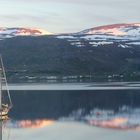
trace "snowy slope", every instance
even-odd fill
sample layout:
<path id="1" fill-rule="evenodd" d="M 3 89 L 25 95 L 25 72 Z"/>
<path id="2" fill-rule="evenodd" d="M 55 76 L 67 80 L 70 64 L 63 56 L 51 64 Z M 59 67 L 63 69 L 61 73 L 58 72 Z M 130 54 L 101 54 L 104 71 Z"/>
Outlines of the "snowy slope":
<path id="1" fill-rule="evenodd" d="M 82 31 L 77 33 L 72 34 L 68 34 L 62 35 L 57 36 L 57 38 L 63 39 L 67 39 L 73 45 L 75 45 L 79 47 L 85 46 L 86 45 L 82 43 L 85 42 L 87 42 L 85 43 L 93 46 L 96 47 L 100 45 L 109 44 L 113 44 L 114 42 L 121 43 L 119 42 L 127 43 L 127 45 L 139 45 L 140 43 L 140 23 L 135 23 L 133 24 L 118 24 L 103 26 L 92 28 L 85 30 Z M 119 45 L 118 47 L 124 47 L 123 45 Z M 128 46 L 124 48 L 128 48 L 130 46 Z"/>
<path id="2" fill-rule="evenodd" d="M 108 44 L 114 44 L 114 42 L 117 42 L 119 44 L 118 47 L 127 48 L 131 47 L 133 45 L 137 45 L 137 47 L 140 43 L 140 23 L 134 23 L 130 24 L 117 24 L 102 26 L 88 29 L 77 33 L 63 34 L 53 34 L 56 38 L 60 39 L 64 39 L 70 42 L 70 44 L 79 47 L 91 46 L 95 47 Z M 41 29 L 35 28 L 0 28 L 0 40 L 17 36 L 35 36 L 48 35 L 52 35 L 52 33 L 49 32 Z"/>
<path id="3" fill-rule="evenodd" d="M 33 28 L 0 28 L 0 39 L 8 38 L 18 36 L 37 36 L 44 35 L 48 35 L 53 34 L 49 32 L 41 29 Z"/>
<path id="4" fill-rule="evenodd" d="M 103 26 L 93 28 L 82 31 L 77 34 L 88 34 L 86 35 L 91 34 L 103 34 L 107 35 L 120 36 L 136 36 L 140 35 L 140 23 L 136 23 L 132 24 L 118 24 Z"/>

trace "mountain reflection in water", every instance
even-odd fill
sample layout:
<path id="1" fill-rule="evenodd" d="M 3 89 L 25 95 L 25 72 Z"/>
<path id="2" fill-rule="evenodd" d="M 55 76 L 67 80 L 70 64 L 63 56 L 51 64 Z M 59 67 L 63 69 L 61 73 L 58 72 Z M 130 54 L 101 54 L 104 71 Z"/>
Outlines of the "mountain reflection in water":
<path id="1" fill-rule="evenodd" d="M 26 120 L 12 121 L 12 120 L 7 122 L 7 124 L 6 122 L 7 127 L 18 128 L 42 128 L 53 124 L 55 122 L 53 120 L 41 119 L 38 119 L 34 120 Z"/>
<path id="2" fill-rule="evenodd" d="M 13 128 L 18 129 L 16 128 L 33 129 L 44 128 L 53 125 L 55 125 L 55 123 L 60 122 L 79 122 L 93 126 L 101 127 L 104 128 L 108 128 L 122 130 L 127 130 L 140 131 L 140 119 L 139 121 L 133 120 L 136 118 L 130 118 L 130 119 L 126 117 L 118 116 L 119 117 L 112 116 L 114 117 L 106 119 L 100 118 L 90 118 L 86 120 L 86 116 L 84 122 L 82 119 L 78 121 L 73 119 L 73 120 L 69 118 L 62 119 L 54 121 L 54 120 L 41 119 L 33 120 L 25 120 L 11 121 L 13 120 L 6 122 L 6 127 L 9 128 Z M 138 116 L 136 117 L 140 117 L 140 116 Z"/>
<path id="3" fill-rule="evenodd" d="M 100 127 L 120 129 L 125 129 L 130 130 L 128 129 L 138 130 L 140 126 L 140 90 L 123 90 L 117 89 L 119 90 L 70 90 L 72 91 L 65 90 L 61 91 L 61 90 L 46 90 L 41 91 L 37 90 L 12 90 L 11 95 L 14 106 L 10 113 L 10 118 L 13 120 L 9 122 L 8 126 L 15 128 L 40 128 L 48 126 L 54 124 L 54 125 L 58 122 L 63 121 L 67 121 L 80 122 L 86 124 Z"/>
<path id="4" fill-rule="evenodd" d="M 85 111 L 85 109 L 80 109 L 73 111 L 69 115 L 60 117 L 60 118 L 54 120 L 46 119 L 27 119 L 19 120 L 13 121 L 15 120 L 9 120 L 7 124 L 7 127 L 18 128 L 42 128 L 53 125 L 58 122 L 77 122 L 87 124 L 87 125 L 100 127 L 107 128 L 123 130 L 129 130 L 140 131 L 140 108 L 131 108 L 127 106 L 123 106 L 116 112 L 113 110 L 105 110 L 107 109 L 102 110 L 97 108 L 95 108 L 89 111 L 89 113 L 84 113 Z"/>
<path id="5" fill-rule="evenodd" d="M 98 86 L 98 90 L 87 90 L 88 86 L 85 90 L 74 90 L 72 85 L 71 90 L 27 90 L 13 90 L 10 92 L 14 107 L 10 111 L 9 116 L 11 119 L 5 124 L 6 128 L 11 130 L 10 140 L 58 140 L 58 138 L 62 140 L 83 140 L 87 139 L 106 140 L 125 140 L 123 139 L 132 140 L 139 140 L 140 136 L 140 92 L 139 88 L 134 90 L 135 89 L 127 89 L 115 87 L 112 91 L 112 88 L 104 90 Z M 125 87 L 128 86 L 130 87 L 132 85 L 125 85 Z M 134 86 L 140 86 L 132 84 Z"/>

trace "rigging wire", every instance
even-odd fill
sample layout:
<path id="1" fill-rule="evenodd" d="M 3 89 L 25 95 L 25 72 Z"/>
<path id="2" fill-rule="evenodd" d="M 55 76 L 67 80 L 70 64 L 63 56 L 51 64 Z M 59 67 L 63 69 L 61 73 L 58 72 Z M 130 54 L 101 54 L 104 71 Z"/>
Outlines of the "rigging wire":
<path id="1" fill-rule="evenodd" d="M 1 67 L 1 71 L 0 75 L 1 73 L 0 80 L 1 84 L 0 85 L 1 89 L 0 89 L 2 93 L 3 88 L 2 90 L 2 84 L 4 81 L 5 87 L 6 85 L 6 89 L 8 96 L 9 101 L 8 105 L 9 103 L 8 107 L 9 109 L 13 106 L 9 90 L 6 77 L 6 74 L 2 58 L 2 56 L 0 53 L 0 59 Z M 4 130 L 6 132 L 7 136 L 6 135 L 6 140 L 9 140 L 10 138 L 10 133 L 11 129 L 6 126 L 6 122 L 9 120 L 7 120 L 8 118 L 3 120 L 2 115 L 2 111 L 0 111 L 1 115 L 0 113 L 0 126 L 1 124 L 0 128 L 1 126 L 0 131 L 0 140 L 2 140 L 2 135 L 4 134 Z M 2 102 L 0 102 L 1 106 L 2 108 Z"/>
<path id="2" fill-rule="evenodd" d="M 3 62 L 2 57 L 2 55 L 0 55 L 0 59 L 3 73 L 4 78 L 7 91 L 7 92 L 9 99 L 10 104 L 9 108 L 12 108 L 13 105 L 12 102 L 9 90 L 6 77 L 6 74 Z"/>

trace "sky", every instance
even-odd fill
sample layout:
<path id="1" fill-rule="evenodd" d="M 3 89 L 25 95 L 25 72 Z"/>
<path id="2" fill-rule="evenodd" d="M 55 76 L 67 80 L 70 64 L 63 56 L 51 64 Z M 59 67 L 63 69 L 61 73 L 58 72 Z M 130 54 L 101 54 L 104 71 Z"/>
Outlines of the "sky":
<path id="1" fill-rule="evenodd" d="M 111 24 L 122 23 L 136 23 L 140 22 L 140 0 L 0 0 L 0 26 L 3 27 L 30 27 L 41 28 L 54 33 L 60 33 L 77 32 L 86 29 L 98 26 Z"/>

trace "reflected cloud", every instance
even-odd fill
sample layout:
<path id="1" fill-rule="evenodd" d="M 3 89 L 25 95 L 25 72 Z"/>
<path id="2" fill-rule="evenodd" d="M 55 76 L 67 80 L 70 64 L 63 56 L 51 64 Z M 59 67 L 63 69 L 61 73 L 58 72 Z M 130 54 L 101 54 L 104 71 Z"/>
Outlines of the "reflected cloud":
<path id="1" fill-rule="evenodd" d="M 113 110 L 103 110 L 96 108 L 92 110 L 87 114 L 85 114 L 85 110 L 83 109 L 78 109 L 77 111 L 73 111 L 72 114 L 70 114 L 66 119 L 65 117 L 60 119 L 60 120 L 69 121 L 83 121 L 92 126 L 96 126 L 98 127 L 114 129 L 123 130 L 127 130 L 140 131 L 140 108 L 131 109 L 130 107 L 124 106 L 120 108 L 118 112 L 116 112 Z"/>
<path id="2" fill-rule="evenodd" d="M 114 128 L 121 129 L 119 128 L 123 129 L 126 129 L 126 127 L 122 125 L 128 121 L 128 119 L 124 118 L 114 118 L 116 119 L 106 120 L 102 120 L 104 121 L 98 120 L 92 120 L 88 122 L 90 123 L 88 124 L 102 127 L 110 128 Z"/>
<path id="3" fill-rule="evenodd" d="M 139 120 L 140 113 L 140 109 L 138 108 L 134 109 L 128 108 L 130 107 L 122 106 L 124 107 L 120 108 L 118 112 L 116 113 L 112 111 L 112 113 L 108 112 L 110 111 L 104 110 L 94 110 L 91 115 L 86 118 L 88 118 L 87 121 L 90 125 L 106 128 L 118 129 L 123 130 L 131 130 L 140 131 L 140 118 Z"/>
<path id="4" fill-rule="evenodd" d="M 140 131 L 140 126 L 137 124 L 138 125 L 134 124 L 129 124 L 129 119 L 125 118 L 113 118 L 115 119 L 105 120 L 100 121 L 102 120 L 93 120 L 89 121 L 89 124 L 95 126 L 106 128 L 116 129 L 125 130 L 131 130 Z"/>
<path id="5" fill-rule="evenodd" d="M 55 121 L 51 120 L 43 119 L 39 119 L 35 120 L 26 120 L 14 121 L 10 121 L 7 123 L 8 127 L 17 128 L 41 128 L 52 125 Z"/>

